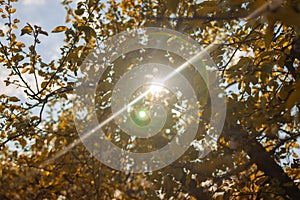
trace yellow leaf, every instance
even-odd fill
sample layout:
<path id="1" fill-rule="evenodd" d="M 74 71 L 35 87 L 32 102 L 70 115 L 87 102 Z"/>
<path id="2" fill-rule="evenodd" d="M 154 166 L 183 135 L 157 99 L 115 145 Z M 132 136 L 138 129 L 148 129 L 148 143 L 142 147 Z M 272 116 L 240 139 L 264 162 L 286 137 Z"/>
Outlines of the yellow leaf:
<path id="1" fill-rule="evenodd" d="M 33 66 L 30 68 L 30 72 L 28 73 L 34 73 L 35 69 Z"/>
<path id="2" fill-rule="evenodd" d="M 294 142 L 290 145 L 294 148 L 299 148 L 299 144 L 296 143 L 298 142 Z M 294 157 L 296 157 L 295 155 Z"/>
<path id="3" fill-rule="evenodd" d="M 19 141 L 19 142 L 21 145 L 23 149 L 25 147 L 27 143 L 25 139 L 24 138 L 20 138 Z"/>
<path id="4" fill-rule="evenodd" d="M 49 171 L 45 171 L 45 175 L 48 176 L 50 175 L 50 172 Z"/>
<path id="5" fill-rule="evenodd" d="M 31 27 L 27 25 L 28 26 L 23 27 L 21 30 L 21 36 L 27 34 L 31 34 L 33 30 L 32 29 Z"/>
<path id="6" fill-rule="evenodd" d="M 96 38 L 96 33 L 94 29 L 88 26 L 79 26 L 78 29 L 79 30 L 84 32 L 86 36 L 86 37 L 91 38 L 92 37 Z"/>
<path id="7" fill-rule="evenodd" d="M 15 97 L 10 97 L 9 100 L 15 102 L 21 101 L 16 97 L 14 96 Z"/>
<path id="8" fill-rule="evenodd" d="M 79 9 L 75 10 L 75 14 L 80 16 L 81 15 L 83 14 L 85 10 L 81 8 L 82 9 Z"/>
<path id="9" fill-rule="evenodd" d="M 21 21 L 18 19 L 14 19 L 13 22 L 15 23 L 19 23 Z"/>
<path id="10" fill-rule="evenodd" d="M 25 47 L 25 44 L 21 42 L 16 42 L 16 44 L 15 45 L 19 47 Z"/>
<path id="11" fill-rule="evenodd" d="M 21 72 L 22 74 L 27 72 L 29 69 L 30 68 L 24 68 Z"/>
<path id="12" fill-rule="evenodd" d="M 69 28 L 65 26 L 58 26 L 52 30 L 52 33 L 56 33 L 65 31 Z"/>
<path id="13" fill-rule="evenodd" d="M 42 89 L 43 88 L 45 88 L 48 83 L 47 81 L 43 82 L 41 84 Z"/>
<path id="14" fill-rule="evenodd" d="M 11 14 L 12 14 L 16 12 L 16 10 L 17 9 L 13 8 L 9 11 L 10 13 Z"/>

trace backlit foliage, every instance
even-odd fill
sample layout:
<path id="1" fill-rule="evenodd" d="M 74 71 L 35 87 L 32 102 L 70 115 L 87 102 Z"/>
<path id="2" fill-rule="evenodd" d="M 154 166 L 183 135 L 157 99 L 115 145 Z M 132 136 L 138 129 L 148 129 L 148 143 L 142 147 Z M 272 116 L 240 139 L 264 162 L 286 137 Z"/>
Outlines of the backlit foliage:
<path id="1" fill-rule="evenodd" d="M 266 0 L 226 0 L 222 1 L 170 0 L 125 0 L 104 2 L 95 0 L 78 1 L 64 0 L 62 4 L 66 10 L 66 24 L 59 24 L 50 32 L 29 22 L 25 27 L 19 27 L 20 20 L 15 17 L 17 0 L 0 0 L 1 29 L 0 34 L 0 61 L 2 70 L 9 70 L 10 74 L 2 78 L 7 87 L 15 86 L 26 95 L 27 100 L 20 100 L 19 97 L 0 93 L 0 199 L 238 199 L 300 199 L 299 141 L 300 129 L 299 113 L 300 109 L 300 0 L 273 1 L 280 2 L 266 6 Z M 222 74 L 221 80 L 226 88 L 228 110 L 224 130 L 218 142 L 218 148 L 203 159 L 198 159 L 199 152 L 192 147 L 179 159 L 171 165 L 161 170 L 146 174 L 133 174 L 116 171 L 107 167 L 92 157 L 83 145 L 79 144 L 54 161 L 48 162 L 50 158 L 75 140 L 79 140 L 73 120 L 72 111 L 72 90 L 78 75 L 78 70 L 85 57 L 98 45 L 111 36 L 120 32 L 143 26 L 165 27 L 182 32 L 205 46 L 221 38 L 217 48 L 211 55 Z M 60 34 L 65 37 L 65 44 L 61 48 L 60 59 L 50 61 L 40 56 L 37 47 L 50 34 Z M 102 91 L 110 91 L 113 86 L 104 81 L 99 83 Z M 23 37 L 33 38 L 31 45 L 21 42 Z M 193 85 L 200 85 L 202 81 L 195 78 Z M 120 74 L 122 69 L 115 69 Z M 35 80 L 29 83 L 28 78 Z"/>

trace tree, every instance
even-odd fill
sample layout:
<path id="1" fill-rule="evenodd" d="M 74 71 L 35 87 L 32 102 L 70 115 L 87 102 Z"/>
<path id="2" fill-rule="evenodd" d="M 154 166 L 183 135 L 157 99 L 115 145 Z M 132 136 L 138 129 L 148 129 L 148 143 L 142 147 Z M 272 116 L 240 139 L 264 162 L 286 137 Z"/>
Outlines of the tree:
<path id="1" fill-rule="evenodd" d="M 264 0 L 188 1 L 171 0 L 167 1 L 109 1 L 105 4 L 96 0 L 79 1 L 74 8 L 72 0 L 63 0 L 62 4 L 66 9 L 66 24 L 57 26 L 51 33 L 47 33 L 43 28 L 30 23 L 22 28 L 17 27 L 20 20 L 14 17 L 16 0 L 0 0 L 0 11 L 5 27 L 0 33 L 0 59 L 1 67 L 11 71 L 4 81 L 6 86 L 15 85 L 26 94 L 27 99 L 21 103 L 19 97 L 0 94 L 1 127 L 0 144 L 1 151 L 0 182 L 0 199 L 170 199 L 300 199 L 299 183 L 300 179 L 299 164 L 299 139 L 300 67 L 300 47 L 299 30 L 300 2 L 291 0 L 268 3 Z M 74 146 L 68 146 L 79 139 L 73 119 L 71 95 L 78 75 L 78 70 L 85 59 L 99 43 L 120 32 L 146 26 L 165 27 L 179 31 L 191 37 L 205 47 L 221 38 L 211 56 L 222 74 L 220 79 L 226 88 L 227 114 L 224 129 L 218 140 L 218 148 L 199 160 L 199 153 L 192 145 L 185 154 L 169 166 L 154 172 L 139 174 L 123 172 L 109 168 L 91 155 L 80 142 Z M 39 54 L 36 48 L 43 39 L 40 35 L 57 34 L 65 34 L 65 44 L 61 49 L 61 55 L 59 59 L 47 62 Z M 104 81 L 110 74 L 108 69 L 99 82 L 101 89 L 99 95 L 106 106 L 110 101 L 103 101 L 104 93 L 113 89 L 115 83 L 108 84 Z M 98 119 L 102 120 L 108 117 L 109 111 L 100 108 Z M 33 43 L 29 45 L 20 42 L 20 37 L 33 37 Z M 116 73 L 123 73 L 120 61 L 115 68 Z M 31 84 L 25 79 L 31 75 L 35 81 Z M 160 147 L 159 141 L 151 140 L 153 146 Z M 133 52 L 126 57 L 136 57 L 140 52 Z M 193 85 L 201 85 L 201 80 L 195 79 Z M 142 151 L 147 144 L 137 143 Z M 114 141 L 118 145 L 124 145 L 125 137 L 122 142 Z M 32 111 L 39 107 L 38 114 Z M 203 108 L 209 107 L 209 100 Z M 58 152 L 63 152 L 53 160 Z M 198 94 L 204 91 L 198 88 Z M 200 129 L 199 134 L 206 130 Z"/>

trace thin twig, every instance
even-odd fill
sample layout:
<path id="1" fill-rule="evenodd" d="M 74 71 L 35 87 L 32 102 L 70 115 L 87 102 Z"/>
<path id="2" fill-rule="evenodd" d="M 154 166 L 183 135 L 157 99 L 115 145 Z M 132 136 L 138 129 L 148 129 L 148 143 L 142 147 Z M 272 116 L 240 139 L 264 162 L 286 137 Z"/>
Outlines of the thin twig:
<path id="1" fill-rule="evenodd" d="M 293 140 L 298 139 L 296 138 L 300 136 L 300 133 L 296 134 L 291 136 L 291 137 L 284 139 L 280 140 L 278 144 L 272 148 L 273 149 L 269 152 L 272 154 L 274 154 L 277 149 L 281 146 L 285 144 L 287 142 L 291 140 Z"/>
<path id="2" fill-rule="evenodd" d="M 225 71 L 227 67 L 230 63 L 237 52 L 247 39 L 260 25 L 261 27 L 261 24 L 256 25 L 252 30 L 251 30 L 249 34 L 245 36 L 245 37 L 241 42 L 235 50 L 227 62 L 222 68 L 223 68 L 222 71 L 222 76 L 224 76 Z"/>

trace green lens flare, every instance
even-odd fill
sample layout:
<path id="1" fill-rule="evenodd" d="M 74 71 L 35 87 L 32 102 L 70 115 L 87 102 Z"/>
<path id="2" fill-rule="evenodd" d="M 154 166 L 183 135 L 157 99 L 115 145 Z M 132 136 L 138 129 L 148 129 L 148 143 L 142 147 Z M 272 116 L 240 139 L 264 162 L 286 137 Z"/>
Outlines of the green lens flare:
<path id="1" fill-rule="evenodd" d="M 131 113 L 131 117 L 135 124 L 139 126 L 147 126 L 151 121 L 149 111 L 145 109 L 138 109 L 136 110 Z"/>
<path id="2" fill-rule="evenodd" d="M 146 118 L 147 117 L 147 113 L 146 110 L 140 110 L 138 113 L 139 118 L 142 119 Z"/>

